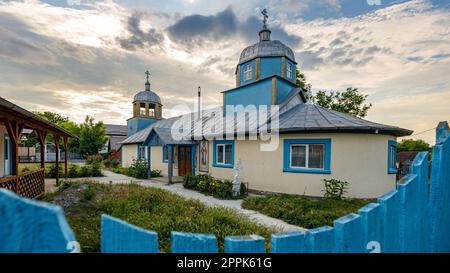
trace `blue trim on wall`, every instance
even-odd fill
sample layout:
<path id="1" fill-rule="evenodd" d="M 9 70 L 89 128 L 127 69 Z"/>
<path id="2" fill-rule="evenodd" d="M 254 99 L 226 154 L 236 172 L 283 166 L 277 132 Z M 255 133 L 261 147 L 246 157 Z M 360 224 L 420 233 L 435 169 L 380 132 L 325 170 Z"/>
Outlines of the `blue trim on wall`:
<path id="1" fill-rule="evenodd" d="M 396 164 L 394 163 L 394 167 L 390 165 L 391 161 L 391 155 L 390 150 L 392 146 L 394 149 L 394 161 L 395 163 L 396 162 L 397 156 L 397 142 L 394 140 L 389 140 L 388 143 L 388 166 L 387 170 L 388 174 L 397 174 L 398 171 L 397 168 Z"/>
<path id="2" fill-rule="evenodd" d="M 331 139 L 285 139 L 283 147 L 283 172 L 309 173 L 326 174 L 331 174 Z M 296 168 L 290 168 L 290 148 L 291 144 L 323 144 L 325 149 L 324 154 L 324 168 L 322 169 Z"/>
<path id="3" fill-rule="evenodd" d="M 148 177 L 150 180 L 151 176 L 151 147 L 149 143 L 147 146 L 147 155 Z"/>
<path id="4" fill-rule="evenodd" d="M 192 159 L 191 157 L 192 169 L 192 174 L 195 175 L 196 161 L 196 145 L 194 144 L 192 145 L 191 146 L 191 153 Z"/>
<path id="5" fill-rule="evenodd" d="M 168 158 L 165 158 L 165 154 L 164 150 L 166 146 L 168 150 L 169 148 L 168 149 L 169 145 L 163 145 L 162 148 L 162 162 L 164 163 L 168 163 Z M 168 152 L 169 154 L 169 149 Z"/>
<path id="6" fill-rule="evenodd" d="M 214 140 L 213 143 L 213 162 L 212 166 L 214 167 L 227 168 L 233 168 L 234 166 L 234 152 L 235 148 L 234 143 L 236 141 L 232 140 Z M 217 154 L 216 148 L 218 144 L 231 144 L 232 146 L 231 164 L 226 164 L 216 163 L 216 152 Z"/>

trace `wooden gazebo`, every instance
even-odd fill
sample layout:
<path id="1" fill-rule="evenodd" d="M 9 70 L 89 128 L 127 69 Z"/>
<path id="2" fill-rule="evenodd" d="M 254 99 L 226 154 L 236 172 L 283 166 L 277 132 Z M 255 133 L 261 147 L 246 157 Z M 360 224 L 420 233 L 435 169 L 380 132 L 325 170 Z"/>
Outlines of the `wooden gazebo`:
<path id="1" fill-rule="evenodd" d="M 77 137 L 64 129 L 0 97 L 0 124 L 6 127 L 11 143 L 11 175 L 0 178 L 0 188 L 8 188 L 23 196 L 31 198 L 35 198 L 43 194 L 45 190 L 45 140 L 48 134 L 53 135 L 56 148 L 56 179 L 58 184 L 59 178 L 59 148 L 60 139 L 63 138 L 64 149 L 67 153 L 67 145 L 69 137 Z M 22 135 L 23 129 L 31 129 L 35 131 L 38 137 L 41 149 L 40 157 L 40 170 L 36 171 L 19 174 L 19 145 Z M 67 174 L 67 154 L 64 161 L 65 176 Z"/>

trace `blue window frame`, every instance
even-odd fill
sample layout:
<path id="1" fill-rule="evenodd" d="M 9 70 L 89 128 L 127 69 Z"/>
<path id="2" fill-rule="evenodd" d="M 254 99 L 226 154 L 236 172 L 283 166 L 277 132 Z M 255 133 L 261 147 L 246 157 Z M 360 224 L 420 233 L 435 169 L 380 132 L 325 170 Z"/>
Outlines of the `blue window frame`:
<path id="1" fill-rule="evenodd" d="M 164 163 L 168 163 L 168 147 L 167 145 L 163 145 L 162 148 L 162 160 Z"/>
<path id="2" fill-rule="evenodd" d="M 213 167 L 229 168 L 233 168 L 234 166 L 234 140 L 214 140 L 213 145 Z"/>
<path id="3" fill-rule="evenodd" d="M 397 172 L 397 166 L 396 162 L 397 158 L 397 142 L 393 140 L 389 140 L 388 143 L 388 174 L 396 174 Z"/>
<path id="4" fill-rule="evenodd" d="M 331 139 L 285 139 L 283 147 L 283 171 L 286 172 L 310 173 L 327 174 L 331 174 Z"/>
<path id="5" fill-rule="evenodd" d="M 141 160 L 146 158 L 146 152 L 145 154 L 146 149 L 144 148 L 147 146 L 140 144 L 138 144 L 138 159 Z"/>

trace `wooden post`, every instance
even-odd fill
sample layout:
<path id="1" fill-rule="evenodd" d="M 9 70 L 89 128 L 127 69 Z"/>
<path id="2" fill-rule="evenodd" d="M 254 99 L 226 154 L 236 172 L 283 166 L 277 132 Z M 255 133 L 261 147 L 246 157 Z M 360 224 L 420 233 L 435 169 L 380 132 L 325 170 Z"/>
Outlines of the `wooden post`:
<path id="1" fill-rule="evenodd" d="M 170 184 L 172 184 L 173 172 L 173 147 L 172 145 L 168 145 L 168 178 L 169 181 L 167 182 Z"/>
<path id="2" fill-rule="evenodd" d="M 7 129 L 8 134 L 12 143 L 12 156 L 11 161 L 12 159 L 12 175 L 18 175 L 19 171 L 18 164 L 19 166 L 19 152 L 18 154 L 19 143 L 22 135 L 22 131 L 24 127 L 24 124 L 17 122 L 19 121 L 13 120 L 6 120 L 5 124 Z"/>
<path id="3" fill-rule="evenodd" d="M 65 175 L 65 179 L 69 178 L 68 177 L 68 137 L 66 136 L 63 137 L 64 147 L 64 149 L 65 153 L 64 151 L 65 158 L 64 163 Z"/>
<path id="4" fill-rule="evenodd" d="M 59 136 L 54 134 L 54 139 L 56 151 L 56 161 L 55 165 L 56 171 L 56 186 L 59 186 L 59 142 L 60 138 Z"/>
<path id="5" fill-rule="evenodd" d="M 45 151 L 46 141 L 47 131 L 38 129 L 34 131 L 37 133 L 40 145 L 41 151 L 40 157 L 40 161 L 41 169 L 44 169 L 45 167 Z"/>

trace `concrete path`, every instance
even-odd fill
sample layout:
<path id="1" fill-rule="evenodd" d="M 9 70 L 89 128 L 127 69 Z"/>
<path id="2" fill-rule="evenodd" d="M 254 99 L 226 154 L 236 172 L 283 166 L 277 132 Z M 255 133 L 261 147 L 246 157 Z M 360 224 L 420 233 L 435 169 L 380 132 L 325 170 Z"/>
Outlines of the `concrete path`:
<path id="1" fill-rule="evenodd" d="M 232 209 L 251 220 L 259 224 L 285 232 L 292 231 L 305 231 L 306 229 L 293 225 L 291 225 L 281 220 L 273 218 L 252 210 L 243 209 L 241 206 L 243 200 L 225 200 L 217 199 L 211 196 L 208 196 L 193 190 L 185 189 L 181 183 L 169 185 L 166 183 L 154 180 L 139 180 L 121 174 L 117 174 L 107 170 L 103 170 L 105 177 L 89 178 L 95 181 L 102 183 L 124 184 L 127 183 L 134 182 L 146 187 L 151 187 L 163 189 L 181 196 L 187 198 L 199 200 L 206 205 L 212 207 L 224 207 Z M 80 179 L 72 179 L 76 181 Z"/>

